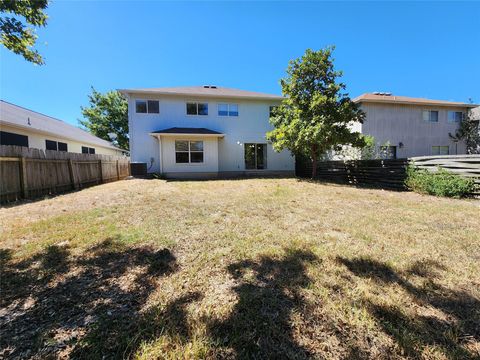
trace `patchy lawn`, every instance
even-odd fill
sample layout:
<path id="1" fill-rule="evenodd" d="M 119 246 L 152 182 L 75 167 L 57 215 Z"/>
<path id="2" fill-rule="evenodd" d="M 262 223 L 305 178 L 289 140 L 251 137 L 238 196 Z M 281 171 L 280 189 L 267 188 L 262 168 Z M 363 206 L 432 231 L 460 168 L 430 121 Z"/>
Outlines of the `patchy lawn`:
<path id="1" fill-rule="evenodd" d="M 415 358 L 444 359 L 480 357 L 480 202 L 437 198 L 415 194 L 353 188 L 287 179 L 252 179 L 225 181 L 167 182 L 160 180 L 132 180 L 107 184 L 46 200 L 0 209 L 1 240 L 0 358 L 165 358 Z"/>

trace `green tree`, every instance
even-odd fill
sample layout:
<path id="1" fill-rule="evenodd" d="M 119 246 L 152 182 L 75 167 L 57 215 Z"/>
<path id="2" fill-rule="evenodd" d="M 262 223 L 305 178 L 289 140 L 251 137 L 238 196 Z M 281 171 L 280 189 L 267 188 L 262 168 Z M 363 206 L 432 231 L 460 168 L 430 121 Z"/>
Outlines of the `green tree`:
<path id="1" fill-rule="evenodd" d="M 480 154 L 480 130 L 479 125 L 480 121 L 473 118 L 471 111 L 466 114 L 465 118 L 461 121 L 458 130 L 453 134 L 449 133 L 450 138 L 454 141 L 456 145 L 460 141 L 465 141 L 467 154 Z"/>
<path id="2" fill-rule="evenodd" d="M 35 27 L 42 27 L 46 26 L 48 17 L 44 12 L 48 5 L 48 0 L 0 0 L 0 12 L 3 16 L 0 16 L 0 42 L 8 49 L 17 54 L 21 55 L 28 61 L 40 65 L 44 64 L 44 60 L 37 50 L 32 49 L 35 44 L 38 37 L 35 33 Z"/>
<path id="3" fill-rule="evenodd" d="M 316 176 L 317 158 L 329 150 L 340 151 L 343 144 L 359 148 L 365 146 L 364 136 L 351 130 L 351 125 L 355 122 L 363 123 L 365 115 L 345 92 L 346 84 L 337 81 L 343 74 L 335 70 L 332 55 L 334 47 L 328 47 L 318 51 L 307 49 L 305 53 L 301 58 L 290 61 L 287 71 L 287 77 L 281 80 L 282 92 L 285 97 L 280 106 L 275 109 L 270 121 L 275 129 L 267 133 L 267 139 L 272 141 L 274 149 L 278 151 L 288 149 L 295 155 L 306 156 L 310 158 L 313 166 L 312 177 Z"/>
<path id="4" fill-rule="evenodd" d="M 89 96 L 89 107 L 80 107 L 85 120 L 79 120 L 80 124 L 96 136 L 113 143 L 122 149 L 129 150 L 128 125 L 128 104 L 126 99 L 117 91 L 111 91 L 104 94 L 97 91 L 92 87 L 92 92 Z"/>

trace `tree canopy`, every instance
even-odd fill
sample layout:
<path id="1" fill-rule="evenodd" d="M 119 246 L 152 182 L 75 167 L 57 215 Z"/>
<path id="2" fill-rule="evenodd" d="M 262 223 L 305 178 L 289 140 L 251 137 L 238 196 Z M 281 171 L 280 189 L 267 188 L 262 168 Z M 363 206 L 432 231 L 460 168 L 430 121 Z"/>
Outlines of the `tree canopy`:
<path id="1" fill-rule="evenodd" d="M 454 134 L 449 133 L 450 138 L 454 141 L 457 142 L 462 140 L 465 141 L 466 149 L 467 154 L 480 154 L 480 132 L 479 125 L 480 121 L 478 119 L 474 119 L 471 111 L 468 111 L 465 116 L 460 123 L 459 127 Z"/>
<path id="2" fill-rule="evenodd" d="M 89 107 L 81 107 L 82 113 L 85 119 L 78 122 L 96 136 L 113 143 L 122 149 L 129 150 L 128 125 L 128 104 L 126 99 L 117 91 L 111 91 L 104 94 L 97 91 L 92 87 L 92 92 L 89 96 Z"/>
<path id="3" fill-rule="evenodd" d="M 0 42 L 8 49 L 17 54 L 21 55 L 28 61 L 40 65 L 44 64 L 44 60 L 37 50 L 33 49 L 38 37 L 35 33 L 35 27 L 42 27 L 46 26 L 48 17 L 44 12 L 48 5 L 48 0 L 0 0 L 0 12 L 3 16 L 0 16 Z"/>
<path id="4" fill-rule="evenodd" d="M 355 147 L 363 147 L 365 143 L 364 137 L 360 133 L 352 131 L 351 126 L 354 122 L 364 123 L 365 113 L 353 102 L 345 91 L 347 85 L 337 80 L 342 76 L 341 72 L 335 70 L 332 55 L 334 47 L 328 47 L 317 51 L 307 49 L 305 53 L 301 58 L 290 61 L 287 71 L 287 76 L 281 80 L 282 92 L 285 98 L 279 107 L 275 109 L 274 113 L 270 120 L 275 129 L 267 133 L 267 139 L 272 141 L 274 149 L 278 151 L 289 149 L 293 154 L 310 157 L 313 162 L 313 178 L 316 174 L 316 165 L 318 157 L 330 150 L 340 150 L 343 144 Z"/>

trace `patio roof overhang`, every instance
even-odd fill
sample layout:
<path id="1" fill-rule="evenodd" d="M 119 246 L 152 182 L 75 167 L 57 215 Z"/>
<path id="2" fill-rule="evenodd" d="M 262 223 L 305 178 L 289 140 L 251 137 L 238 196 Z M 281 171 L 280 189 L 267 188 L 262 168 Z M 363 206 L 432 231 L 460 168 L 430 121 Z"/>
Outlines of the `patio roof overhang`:
<path id="1" fill-rule="evenodd" d="M 156 131 L 150 133 L 150 135 L 157 137 L 162 136 L 186 136 L 184 135 L 199 137 L 224 137 L 225 134 L 212 130 L 204 128 L 193 128 L 175 127 L 170 128 Z"/>

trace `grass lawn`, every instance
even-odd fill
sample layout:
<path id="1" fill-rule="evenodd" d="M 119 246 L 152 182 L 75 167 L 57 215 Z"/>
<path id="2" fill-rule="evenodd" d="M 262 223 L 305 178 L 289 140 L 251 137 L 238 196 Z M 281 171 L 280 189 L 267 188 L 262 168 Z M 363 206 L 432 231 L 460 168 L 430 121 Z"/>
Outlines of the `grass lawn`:
<path id="1" fill-rule="evenodd" d="M 161 180 L 130 180 L 107 184 L 54 198 L 0 209 L 1 249 L 0 358 L 165 358 L 287 358 L 464 359 L 480 357 L 480 202 L 473 200 L 451 200 L 413 194 L 354 188 L 288 179 L 250 179 L 225 181 L 169 182 Z"/>

